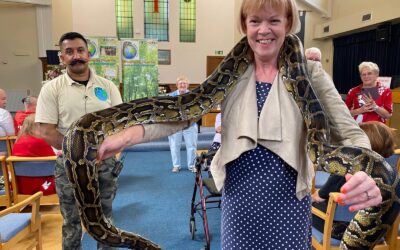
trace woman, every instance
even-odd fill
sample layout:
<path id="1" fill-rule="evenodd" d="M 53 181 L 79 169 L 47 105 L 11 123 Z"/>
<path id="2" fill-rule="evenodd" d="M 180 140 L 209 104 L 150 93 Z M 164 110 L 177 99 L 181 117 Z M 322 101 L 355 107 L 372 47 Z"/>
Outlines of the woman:
<path id="1" fill-rule="evenodd" d="M 12 149 L 12 155 L 15 156 L 33 157 L 50 156 L 54 156 L 55 153 L 52 147 L 43 139 L 38 137 L 36 130 L 35 121 L 35 115 L 33 114 L 26 117 L 20 130 L 16 141 Z M 55 187 L 54 176 L 33 177 L 21 176 L 17 176 L 17 180 L 19 193 L 24 194 L 33 194 L 38 191 L 42 191 L 44 195 L 56 194 Z"/>
<path id="2" fill-rule="evenodd" d="M 172 135 L 168 136 L 173 166 L 172 168 L 172 172 L 176 173 L 180 171 L 181 167 L 181 152 L 182 136 L 185 142 L 187 154 L 187 164 L 188 170 L 194 172 L 195 170 L 195 165 L 197 145 L 198 131 L 197 123 L 193 122 L 188 128 L 179 131 Z M 171 96 L 176 96 L 184 94 L 189 92 L 189 79 L 185 76 L 179 76 L 176 82 L 177 90 L 169 94 Z"/>
<path id="3" fill-rule="evenodd" d="M 34 114 L 36 110 L 37 98 L 36 96 L 27 96 L 22 99 L 22 103 L 24 104 L 25 109 L 23 110 L 18 110 L 15 115 L 14 120 L 14 124 L 16 131 L 16 133 L 18 133 L 22 127 L 22 125 L 25 119 L 28 115 Z"/>
<path id="4" fill-rule="evenodd" d="M 372 150 L 380 154 L 382 157 L 387 158 L 391 156 L 394 152 L 396 147 L 395 142 L 395 135 L 392 129 L 387 126 L 383 123 L 376 121 L 372 121 L 368 122 L 362 123 L 361 122 L 360 127 L 367 135 L 370 141 Z M 345 183 L 345 179 L 343 177 L 335 175 L 331 175 L 323 186 L 313 194 L 312 193 L 313 206 L 317 208 L 322 211 L 326 211 L 327 205 L 327 201 L 330 192 L 339 192 L 341 186 Z M 349 223 L 348 221 L 334 221 L 331 236 L 336 239 L 341 240 L 343 236 L 344 232 L 346 228 Z M 323 232 L 324 228 L 324 221 L 318 217 L 313 215 L 312 220 L 312 225 L 320 231 Z"/>
<path id="5" fill-rule="evenodd" d="M 379 121 L 385 123 L 392 115 L 393 107 L 391 90 L 383 85 L 378 81 L 379 71 L 378 65 L 372 62 L 363 62 L 358 66 L 362 82 L 363 83 L 349 90 L 345 103 L 350 110 L 351 114 L 358 123 L 370 121 Z"/>
<path id="6" fill-rule="evenodd" d="M 241 30 L 245 33 L 252 52 L 253 61 L 247 70 L 238 80 L 237 85 L 221 104 L 222 124 L 222 138 L 221 145 L 211 164 L 212 175 L 218 188 L 223 188 L 222 206 L 221 249 L 311 249 L 311 203 L 310 194 L 313 169 L 306 155 L 306 141 L 304 121 L 296 104 L 287 91 L 282 81 L 282 75 L 278 68 L 279 52 L 287 34 L 295 33 L 299 26 L 298 11 L 294 0 L 243 0 L 240 13 Z M 354 145 L 370 148 L 368 139 L 354 121 L 329 77 L 323 70 L 320 63 L 309 61 L 309 69 L 311 81 L 330 119 L 338 129 L 338 137 Z M 111 156 L 129 145 L 153 139 L 172 132 L 187 122 L 134 126 L 107 138 L 100 147 L 98 156 L 100 160 Z M 363 172 L 358 172 L 353 176 L 347 175 L 348 182 L 343 187 L 349 191 L 340 195 L 340 199 L 346 204 L 352 204 L 351 208 L 356 210 L 381 203 L 382 198 L 380 192 L 374 181 Z M 366 190 L 372 198 L 367 200 Z"/>

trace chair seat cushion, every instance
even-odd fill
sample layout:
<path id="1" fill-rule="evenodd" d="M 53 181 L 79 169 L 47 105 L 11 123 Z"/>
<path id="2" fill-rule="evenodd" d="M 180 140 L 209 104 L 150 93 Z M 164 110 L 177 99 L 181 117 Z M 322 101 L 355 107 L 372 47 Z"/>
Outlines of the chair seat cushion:
<path id="1" fill-rule="evenodd" d="M 0 242 L 7 242 L 19 232 L 24 228 L 30 224 L 31 218 L 31 213 L 12 213 L 1 217 L 0 218 Z"/>

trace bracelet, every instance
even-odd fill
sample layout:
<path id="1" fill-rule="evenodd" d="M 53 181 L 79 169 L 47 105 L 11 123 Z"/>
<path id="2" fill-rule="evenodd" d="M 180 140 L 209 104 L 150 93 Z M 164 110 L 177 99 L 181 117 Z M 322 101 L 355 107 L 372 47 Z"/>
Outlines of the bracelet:
<path id="1" fill-rule="evenodd" d="M 372 110 L 375 112 L 378 110 L 379 106 L 375 104 Z"/>

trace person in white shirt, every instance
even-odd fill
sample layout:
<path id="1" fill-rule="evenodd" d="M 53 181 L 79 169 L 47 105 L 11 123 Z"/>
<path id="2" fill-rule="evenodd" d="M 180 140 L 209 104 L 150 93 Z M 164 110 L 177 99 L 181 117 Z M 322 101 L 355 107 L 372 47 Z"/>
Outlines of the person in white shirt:
<path id="1" fill-rule="evenodd" d="M 198 133 L 198 125 L 194 121 L 189 127 L 179 131 L 172 135 L 168 136 L 171 153 L 171 156 L 173 165 L 172 172 L 176 173 L 180 171 L 181 167 L 181 150 L 182 136 L 185 142 L 187 154 L 187 166 L 189 171 L 195 172 L 195 165 L 197 145 Z M 177 96 L 189 92 L 189 79 L 185 76 L 178 76 L 176 84 L 178 89 L 168 95 Z"/>
<path id="2" fill-rule="evenodd" d="M 6 92 L 2 89 L 0 89 L 0 137 L 6 136 L 15 135 L 15 130 L 14 126 L 13 119 L 9 111 L 6 110 L 7 98 Z"/>

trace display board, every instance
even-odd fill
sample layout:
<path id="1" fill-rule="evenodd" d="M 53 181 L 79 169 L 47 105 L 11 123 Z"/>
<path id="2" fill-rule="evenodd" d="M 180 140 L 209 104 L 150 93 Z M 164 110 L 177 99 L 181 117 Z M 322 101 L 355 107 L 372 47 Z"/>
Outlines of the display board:
<path id="1" fill-rule="evenodd" d="M 157 40 L 147 39 L 125 39 L 121 40 L 111 37 L 88 37 L 87 39 L 89 52 L 91 56 L 90 67 L 95 70 L 97 74 L 110 80 L 116 84 L 122 91 L 122 97 L 124 102 L 136 99 L 158 95 L 158 44 Z"/>
<path id="2" fill-rule="evenodd" d="M 158 95 L 158 44 L 156 40 L 146 39 L 125 39 L 121 41 L 122 64 L 123 100 L 126 101 Z"/>
<path id="3" fill-rule="evenodd" d="M 120 54 L 121 56 L 120 47 L 120 43 L 117 38 L 109 37 L 87 37 L 88 48 L 91 58 L 91 60 L 89 64 L 91 68 L 95 70 L 97 74 L 103 77 L 112 81 L 116 86 L 120 87 Z"/>

